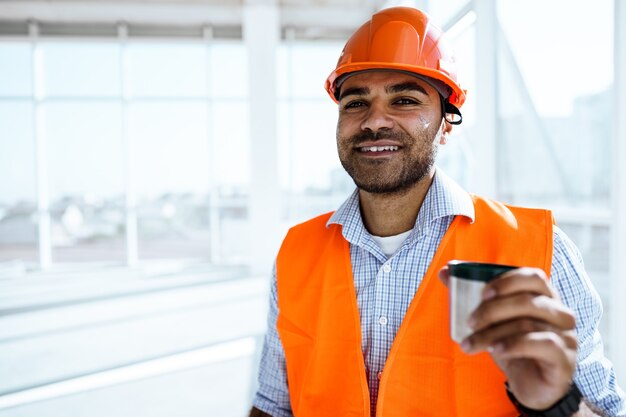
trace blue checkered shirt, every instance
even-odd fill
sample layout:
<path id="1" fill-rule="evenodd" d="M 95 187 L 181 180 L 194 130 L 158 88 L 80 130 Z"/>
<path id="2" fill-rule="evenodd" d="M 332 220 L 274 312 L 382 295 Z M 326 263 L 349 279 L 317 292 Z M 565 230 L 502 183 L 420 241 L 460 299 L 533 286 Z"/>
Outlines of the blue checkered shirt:
<path id="1" fill-rule="evenodd" d="M 328 224 L 341 224 L 344 238 L 349 242 L 354 281 L 361 321 L 362 348 L 369 385 L 372 410 L 375 410 L 379 382 L 378 375 L 382 370 L 397 331 L 443 236 L 456 215 L 474 218 L 474 206 L 469 195 L 439 169 L 420 210 L 414 228 L 396 253 L 388 259 L 365 228 L 360 215 L 358 192 L 354 192 L 329 219 Z M 604 355 L 602 339 L 598 331 L 598 324 L 602 314 L 602 304 L 584 269 L 582 258 L 577 248 L 561 230 L 555 227 L 551 282 L 565 304 L 576 313 L 579 348 L 575 381 L 589 402 L 606 411 L 609 416 L 626 417 L 626 395 L 617 385 L 612 365 Z M 289 397 L 284 353 L 276 327 L 278 311 L 275 270 L 271 288 L 267 331 L 262 353 L 259 376 L 259 389 L 253 401 L 255 407 L 275 417 L 292 416 Z"/>

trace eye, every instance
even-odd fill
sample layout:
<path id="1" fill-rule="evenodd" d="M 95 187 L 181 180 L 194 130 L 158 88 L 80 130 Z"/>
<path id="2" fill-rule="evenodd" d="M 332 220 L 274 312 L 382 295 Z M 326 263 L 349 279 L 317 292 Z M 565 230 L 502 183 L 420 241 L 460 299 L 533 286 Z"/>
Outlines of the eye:
<path id="1" fill-rule="evenodd" d="M 355 100 L 347 103 L 343 106 L 344 110 L 354 109 L 362 107 L 366 105 L 365 102 L 359 100 Z"/>
<path id="2" fill-rule="evenodd" d="M 405 105 L 417 105 L 422 103 L 418 100 L 413 98 L 406 97 L 402 97 L 394 101 L 394 104 Z"/>

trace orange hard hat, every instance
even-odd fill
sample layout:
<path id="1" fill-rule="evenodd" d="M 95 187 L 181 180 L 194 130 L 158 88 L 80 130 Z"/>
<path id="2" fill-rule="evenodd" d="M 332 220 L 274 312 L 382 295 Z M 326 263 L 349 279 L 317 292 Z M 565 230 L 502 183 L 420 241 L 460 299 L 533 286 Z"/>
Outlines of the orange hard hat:
<path id="1" fill-rule="evenodd" d="M 338 103 L 338 87 L 348 74 L 363 71 L 385 69 L 412 73 L 431 81 L 446 101 L 457 108 L 461 107 L 466 97 L 466 91 L 462 89 L 457 80 L 456 66 L 451 47 L 446 41 L 442 30 L 433 24 L 429 16 L 421 11 L 410 7 L 393 7 L 381 11 L 375 14 L 353 34 L 344 47 L 335 69 L 326 80 L 325 88 L 334 101 Z M 441 86 L 446 91 L 443 95 Z"/>

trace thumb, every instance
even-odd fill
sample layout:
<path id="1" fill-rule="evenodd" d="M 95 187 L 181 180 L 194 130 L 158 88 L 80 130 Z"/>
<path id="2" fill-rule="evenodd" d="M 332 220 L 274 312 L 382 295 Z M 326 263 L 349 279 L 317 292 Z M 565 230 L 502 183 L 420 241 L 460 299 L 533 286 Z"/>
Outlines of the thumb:
<path id="1" fill-rule="evenodd" d="M 439 271 L 438 276 L 442 283 L 447 287 L 449 282 L 449 270 L 448 266 L 445 266 Z"/>

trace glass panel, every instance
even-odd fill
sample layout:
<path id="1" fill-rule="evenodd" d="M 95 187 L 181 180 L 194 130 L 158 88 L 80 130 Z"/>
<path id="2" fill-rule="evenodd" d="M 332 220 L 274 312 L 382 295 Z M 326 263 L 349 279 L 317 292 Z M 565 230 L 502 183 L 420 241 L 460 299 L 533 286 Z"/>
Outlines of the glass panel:
<path id="1" fill-rule="evenodd" d="M 476 98 L 478 93 L 475 88 L 476 82 L 476 30 L 474 24 L 470 24 L 448 38 L 453 47 L 457 66 L 457 73 L 459 82 L 462 88 L 467 90 L 466 101 L 462 107 L 463 121 L 461 125 L 455 127 L 453 132 L 466 129 L 475 125 L 476 117 Z"/>
<path id="2" fill-rule="evenodd" d="M 454 49 L 457 65 L 457 72 L 460 84 L 467 92 L 467 98 L 461 109 L 463 120 L 462 124 L 453 127 L 452 133 L 446 145 L 440 148 L 437 160 L 437 165 L 463 187 L 468 187 L 471 182 L 473 152 L 470 143 L 476 124 L 476 111 L 475 66 L 475 56 L 476 46 L 475 27 L 473 24 L 454 33 L 449 39 Z"/>
<path id="3" fill-rule="evenodd" d="M 503 147 L 502 169 L 504 181 L 502 187 L 513 202 L 526 204 L 607 207 L 609 203 L 611 102 L 611 90 L 613 62 L 613 1 L 603 0 L 594 3 L 594 7 L 562 0 L 552 2 L 548 5 L 533 0 L 522 5 L 505 1 L 498 2 L 498 12 L 504 34 L 499 45 L 500 65 L 499 69 L 500 113 Z M 568 19 L 560 21 L 557 29 L 551 16 L 558 15 L 566 7 L 568 11 Z M 533 21 L 533 31 L 528 31 L 524 22 Z M 551 45 L 558 45 L 558 54 L 552 46 L 546 48 L 546 41 Z M 543 12 L 538 14 L 532 11 L 541 6 Z"/>
<path id="4" fill-rule="evenodd" d="M 288 43 L 283 43 L 278 46 L 276 53 L 276 93 L 278 98 L 281 99 L 288 97 L 289 92 L 293 90 L 293 80 L 290 78 L 292 73 L 289 67 L 291 52 L 294 46 Z"/>
<path id="5" fill-rule="evenodd" d="M 497 4 L 499 20 L 525 82 L 526 87 L 539 114 L 543 117 L 568 117 L 573 113 L 576 101 L 608 90 L 613 81 L 613 0 L 600 0 L 592 4 L 585 2 L 573 2 L 566 0 L 555 0 L 546 4 L 538 0 L 532 0 L 523 2 L 512 2 L 500 0 Z M 567 9 L 567 19 L 559 19 L 557 26 L 553 18 L 562 14 Z M 533 21 L 533 30 L 528 30 L 528 21 Z"/>
<path id="6" fill-rule="evenodd" d="M 138 197 L 139 255 L 140 259 L 185 258 L 208 258 L 210 253 L 209 216 L 209 143 L 207 119 L 208 111 L 207 104 L 175 102 L 134 103 L 130 110 L 130 135 L 133 145 L 133 174 Z"/>
<path id="7" fill-rule="evenodd" d="M 32 96 L 32 52 L 30 43 L 6 42 L 0 42 L 0 96 Z"/>
<path id="8" fill-rule="evenodd" d="M 505 59 L 505 44 L 500 43 L 498 75 L 499 79 L 499 101 L 507 104 L 499 107 L 499 120 L 498 129 L 500 138 L 498 152 L 501 157 L 498 160 L 498 194 L 507 202 L 536 205 L 547 204 L 553 205 L 564 198 L 564 187 L 568 179 L 560 175 L 559 169 L 562 162 L 555 152 L 553 140 L 542 119 L 534 112 L 524 87 L 515 76 L 515 63 Z M 534 168 L 529 170 L 530 165 Z"/>
<path id="9" fill-rule="evenodd" d="M 337 207 L 354 188 L 353 182 L 342 168 L 337 155 L 335 134 L 337 118 L 337 106 L 328 96 L 324 88 L 325 79 L 335 67 L 344 42 L 295 42 L 283 44 L 277 57 L 281 70 L 278 91 L 279 95 L 278 120 L 279 146 L 278 153 L 281 188 L 285 191 L 283 214 L 286 222 L 291 224 Z"/>
<path id="10" fill-rule="evenodd" d="M 291 146 L 290 154 L 283 156 L 291 160 L 291 172 L 289 180 L 291 190 L 297 192 L 330 192 L 333 185 L 331 181 L 333 171 L 342 169 L 337 154 L 335 135 L 337 116 L 336 106 L 318 101 L 311 102 L 296 102 L 292 104 L 291 116 L 293 120 L 293 130 L 290 138 Z M 286 115 L 281 112 L 281 120 Z"/>
<path id="11" fill-rule="evenodd" d="M 127 63 L 127 83 L 131 97 L 203 97 L 207 95 L 207 46 L 199 43 L 190 44 L 186 43 L 166 44 L 133 43 L 128 46 L 126 51 Z"/>
<path id="12" fill-rule="evenodd" d="M 345 43 L 303 43 L 305 42 L 292 45 L 290 66 L 293 83 L 293 90 L 290 95 L 297 97 L 318 98 L 326 99 L 328 96 L 324 88 L 325 81 L 328 76 L 335 67 L 343 47 Z"/>
<path id="13" fill-rule="evenodd" d="M 245 98 L 248 94 L 248 83 L 247 51 L 244 44 L 239 43 L 217 43 L 210 46 L 210 57 L 211 93 L 212 97 L 227 98 Z"/>
<path id="14" fill-rule="evenodd" d="M 120 56 L 119 47 L 116 43 L 74 42 L 72 43 L 45 43 L 40 45 L 39 52 L 41 57 L 43 80 L 43 89 L 45 96 L 59 96 L 63 97 L 72 96 L 93 96 L 112 97 L 119 96 L 121 92 L 120 71 Z"/>
<path id="15" fill-rule="evenodd" d="M 337 118 L 337 107 L 329 99 L 308 101 L 282 102 L 279 107 L 280 144 L 279 151 L 281 185 L 287 193 L 287 219 L 291 222 L 302 220 L 335 208 L 353 191 L 355 186 L 352 180 L 345 172 L 339 161 L 337 154 L 335 134 Z"/>
<path id="16" fill-rule="evenodd" d="M 220 217 L 219 234 L 220 246 L 219 250 L 220 256 L 225 262 L 234 263 L 246 262 L 250 258 L 252 243 L 252 239 L 249 233 L 248 199 L 250 183 L 250 141 L 256 138 L 250 138 L 248 112 L 248 103 L 243 101 L 219 102 L 214 104 L 212 117 L 215 122 L 212 127 L 212 135 L 214 139 L 216 152 L 214 159 L 216 178 L 215 178 L 220 194 Z"/>
<path id="17" fill-rule="evenodd" d="M 48 144 L 48 156 L 50 199 L 52 227 L 53 262 L 105 261 L 123 261 L 125 257 L 125 222 L 124 149 L 122 135 L 120 105 L 100 102 L 67 102 L 46 104 L 44 108 L 45 133 Z"/>
<path id="18" fill-rule="evenodd" d="M 33 106 L 31 102 L 12 101 L 0 102 L 0 171 L 0 261 L 37 262 L 38 256 L 37 203 L 35 153 L 33 125 Z"/>
<path id="19" fill-rule="evenodd" d="M 250 147 L 248 111 L 248 103 L 243 101 L 236 101 L 230 102 L 214 102 L 212 117 L 214 123 L 212 127 L 212 135 L 215 141 L 216 157 L 215 163 L 218 175 L 216 180 L 219 185 L 222 195 L 246 195 L 250 182 Z"/>
<path id="20" fill-rule="evenodd" d="M 468 2 L 468 0 L 449 0 L 445 1 L 428 1 L 428 13 L 434 20 L 437 26 L 442 27 L 447 24 L 448 24 L 449 20 L 453 18 L 455 14 L 459 12 Z"/>

